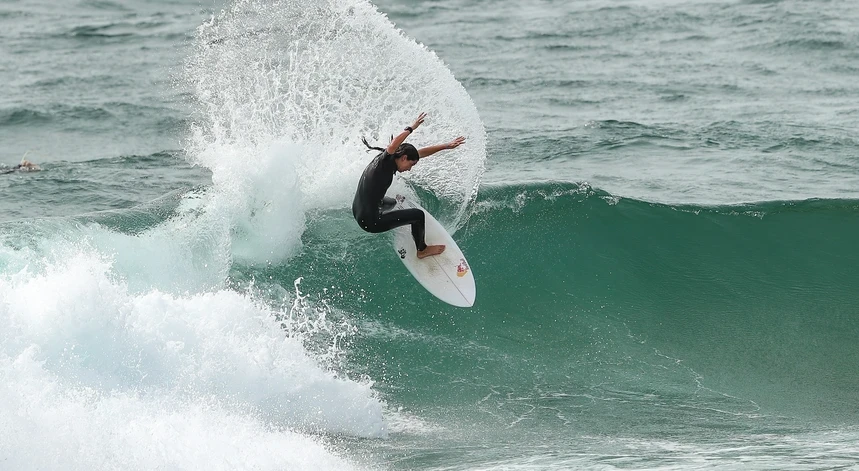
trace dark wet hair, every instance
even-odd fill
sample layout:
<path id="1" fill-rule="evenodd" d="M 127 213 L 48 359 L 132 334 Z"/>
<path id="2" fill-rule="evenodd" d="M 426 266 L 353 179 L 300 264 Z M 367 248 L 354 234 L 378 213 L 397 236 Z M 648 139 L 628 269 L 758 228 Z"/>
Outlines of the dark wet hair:
<path id="1" fill-rule="evenodd" d="M 395 159 L 401 156 L 405 156 L 407 160 L 417 162 L 420 158 L 419 152 L 416 147 L 411 144 L 407 143 L 402 143 L 396 150 L 392 155 Z M 382 152 L 387 150 L 383 148 L 370 146 L 365 138 L 362 137 L 362 141 L 368 149 L 375 150 Z"/>

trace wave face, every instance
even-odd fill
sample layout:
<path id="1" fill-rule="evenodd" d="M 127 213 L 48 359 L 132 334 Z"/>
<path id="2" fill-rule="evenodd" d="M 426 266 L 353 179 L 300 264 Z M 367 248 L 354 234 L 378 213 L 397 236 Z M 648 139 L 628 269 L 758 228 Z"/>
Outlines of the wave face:
<path id="1" fill-rule="evenodd" d="M 349 343 L 348 368 L 377 379 L 376 387 L 389 404 L 420 413 L 421 422 L 377 446 L 376 451 L 414 466 L 485 467 L 487 460 L 527 468 L 521 457 L 529 455 L 549 468 L 596 465 L 576 454 L 585 449 L 599 457 L 619 453 L 640 466 L 684 466 L 693 454 L 708 453 L 719 459 L 747 459 L 763 467 L 790 462 L 815 449 L 839 446 L 856 435 L 842 424 L 856 422 L 852 407 L 856 360 L 856 274 L 859 201 L 853 200 L 780 201 L 730 206 L 665 205 L 617 197 L 584 184 L 547 184 L 483 187 L 468 223 L 454 236 L 468 257 L 478 283 L 478 302 L 468 311 L 450 309 L 428 295 L 405 273 L 384 238 L 343 229 L 351 222 L 345 211 L 320 210 L 309 214 L 304 250 L 289 265 L 237 268 L 234 277 L 282 282 L 302 274 L 304 287 L 350 312 L 358 331 Z M 444 449 L 448 447 L 489 447 L 491 457 L 447 452 L 426 461 L 411 454 L 417 446 Z M 726 439 L 761 443 L 761 447 L 733 457 Z M 771 436 L 790 438 L 793 446 L 783 449 Z M 616 449 L 594 437 L 611 436 Z M 544 457 L 540 445 L 555 451 Z"/>
<path id="2" fill-rule="evenodd" d="M 522 357 L 539 351 L 541 358 L 558 358 L 556 374 L 562 371 L 584 384 L 597 382 L 628 391 L 665 393 L 679 387 L 691 396 L 707 396 L 701 391 L 722 392 L 713 399 L 744 398 L 753 411 L 837 423 L 845 418 L 857 381 L 850 373 L 857 361 L 853 339 L 857 333 L 856 315 L 859 298 L 852 287 L 859 283 L 856 272 L 859 201 L 853 200 L 816 200 L 728 206 L 669 206 L 613 197 L 586 185 L 545 185 L 487 190 L 464 233 L 470 258 L 493 261 L 491 269 L 478 266 L 486 330 L 493 329 L 497 335 L 517 337 L 523 341 Z"/>

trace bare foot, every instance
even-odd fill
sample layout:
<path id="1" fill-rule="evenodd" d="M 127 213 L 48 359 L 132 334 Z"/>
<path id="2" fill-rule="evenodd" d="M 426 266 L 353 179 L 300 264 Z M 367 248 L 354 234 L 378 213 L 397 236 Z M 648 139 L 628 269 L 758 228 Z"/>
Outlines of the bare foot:
<path id="1" fill-rule="evenodd" d="M 445 245 L 429 245 L 422 251 L 417 251 L 417 257 L 420 259 L 430 256 L 438 255 L 445 251 Z"/>

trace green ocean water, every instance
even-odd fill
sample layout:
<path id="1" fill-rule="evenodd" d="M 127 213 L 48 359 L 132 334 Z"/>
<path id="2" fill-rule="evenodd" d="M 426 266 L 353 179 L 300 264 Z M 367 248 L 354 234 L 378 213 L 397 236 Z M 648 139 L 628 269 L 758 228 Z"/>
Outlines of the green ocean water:
<path id="1" fill-rule="evenodd" d="M 420 289 L 387 253 L 392 249 L 376 240 L 335 230 L 343 216 L 329 214 L 307 228 L 304 253 L 296 258 L 301 268 L 257 272 L 259 278 L 275 277 L 281 284 L 302 274 L 302 289 L 317 293 L 329 285 L 341 307 L 362 314 L 356 321 L 360 327 L 351 344 L 352 368 L 377 379 L 385 398 L 462 437 L 465 448 L 444 457 L 452 463 L 471 455 L 470 447 L 505 448 L 505 454 L 529 454 L 538 442 L 558 451 L 593 437 L 684 441 L 690 437 L 703 444 L 732 435 L 755 441 L 854 423 L 855 357 L 855 280 L 857 223 L 851 221 L 859 206 L 855 200 L 817 200 L 722 206 L 665 205 L 615 197 L 584 185 L 545 184 L 483 189 L 472 218 L 456 235 L 478 279 L 478 303 L 466 312 L 447 307 Z M 757 452 L 776 460 L 791 457 L 792 451 L 770 446 Z M 436 465 L 434 460 L 397 449 L 393 454 Z"/>

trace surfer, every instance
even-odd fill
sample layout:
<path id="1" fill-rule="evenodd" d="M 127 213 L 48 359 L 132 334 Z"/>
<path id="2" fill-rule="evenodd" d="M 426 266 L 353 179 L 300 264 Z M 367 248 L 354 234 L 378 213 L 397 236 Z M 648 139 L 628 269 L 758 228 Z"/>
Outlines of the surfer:
<path id="1" fill-rule="evenodd" d="M 425 213 L 419 209 L 407 209 L 390 211 L 396 204 L 395 200 L 384 195 L 392 183 L 395 172 L 407 172 L 422 158 L 432 155 L 442 150 L 453 149 L 464 143 L 466 139 L 461 136 L 447 143 L 425 147 L 418 150 L 415 146 L 404 142 L 407 137 L 424 122 L 427 113 L 421 113 L 411 126 L 407 126 L 385 149 L 370 146 L 365 139 L 361 139 L 367 148 L 381 151 L 366 168 L 361 176 L 352 205 L 353 215 L 361 229 L 371 233 L 381 233 L 410 223 L 412 236 L 416 245 L 418 259 L 440 254 L 445 250 L 445 245 L 427 245 L 424 240 L 425 232 Z"/>
<path id="2" fill-rule="evenodd" d="M 27 160 L 23 160 L 20 164 L 14 166 L 9 169 L 4 170 L 0 171 L 0 174 L 7 174 L 12 173 L 16 171 L 29 172 L 42 170 L 39 166 Z"/>

